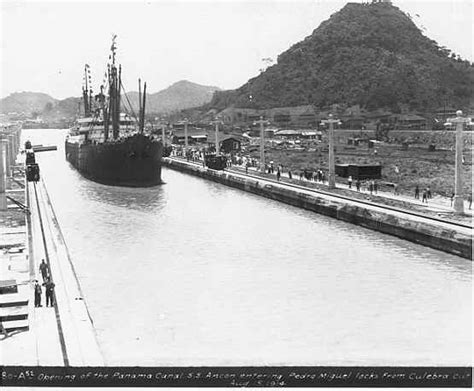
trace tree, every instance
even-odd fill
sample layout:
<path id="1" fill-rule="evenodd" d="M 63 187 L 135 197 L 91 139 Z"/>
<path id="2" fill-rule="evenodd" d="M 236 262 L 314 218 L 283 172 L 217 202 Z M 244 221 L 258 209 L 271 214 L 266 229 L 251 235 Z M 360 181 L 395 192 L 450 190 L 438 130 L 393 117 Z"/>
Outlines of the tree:
<path id="1" fill-rule="evenodd" d="M 51 102 L 47 102 L 49 103 L 46 103 L 44 107 L 43 112 L 47 113 L 51 112 L 53 108 L 53 104 Z"/>

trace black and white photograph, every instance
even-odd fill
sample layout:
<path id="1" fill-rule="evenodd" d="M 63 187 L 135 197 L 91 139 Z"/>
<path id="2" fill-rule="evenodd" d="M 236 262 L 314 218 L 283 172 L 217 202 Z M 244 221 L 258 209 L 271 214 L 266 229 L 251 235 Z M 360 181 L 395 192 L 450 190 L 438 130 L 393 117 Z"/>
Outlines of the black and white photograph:
<path id="1" fill-rule="evenodd" d="M 474 3 L 470 0 L 165 0 L 91 1 L 1 0 L 0 5 L 0 363 L 4 386 L 268 387 L 472 387 L 472 237 L 473 222 L 472 195 L 474 111 Z"/>

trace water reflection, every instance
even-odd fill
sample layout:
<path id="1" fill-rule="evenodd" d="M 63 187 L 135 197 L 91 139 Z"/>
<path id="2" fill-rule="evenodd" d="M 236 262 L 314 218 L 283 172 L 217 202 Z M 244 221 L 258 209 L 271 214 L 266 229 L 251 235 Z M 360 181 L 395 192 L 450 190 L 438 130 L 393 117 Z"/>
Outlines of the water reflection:
<path id="1" fill-rule="evenodd" d="M 85 179 L 67 164 L 62 153 L 41 155 L 41 165 L 52 201 L 68 245 L 108 363 L 120 365 L 470 365 L 471 317 L 471 263 L 467 260 L 274 201 L 171 170 L 162 170 L 167 185 L 146 189 L 109 187 Z M 33 135 L 61 139 L 65 132 L 40 132 Z"/>
<path id="2" fill-rule="evenodd" d="M 98 203 L 100 207 L 105 205 L 118 207 L 122 209 L 144 211 L 150 212 L 164 208 L 166 204 L 165 190 L 162 185 L 149 188 L 139 189 L 122 187 L 108 186 L 100 184 L 85 179 L 79 188 L 80 196 L 94 202 Z"/>

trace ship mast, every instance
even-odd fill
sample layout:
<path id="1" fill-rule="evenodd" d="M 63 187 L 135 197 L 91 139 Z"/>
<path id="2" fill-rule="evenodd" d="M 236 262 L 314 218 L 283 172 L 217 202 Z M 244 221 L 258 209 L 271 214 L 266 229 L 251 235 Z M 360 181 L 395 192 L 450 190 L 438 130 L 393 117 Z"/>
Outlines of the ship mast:
<path id="1" fill-rule="evenodd" d="M 144 129 L 145 119 L 145 115 L 146 95 L 146 82 L 144 83 L 143 96 L 143 100 L 140 104 L 140 108 L 141 110 L 139 114 L 139 129 L 140 133 L 143 133 Z"/>
<path id="2" fill-rule="evenodd" d="M 113 139 L 117 139 L 119 135 L 120 123 L 120 96 L 121 74 L 121 66 L 118 71 L 115 63 L 116 51 L 116 35 L 114 35 L 112 39 L 111 53 L 111 58 L 112 62 L 110 66 L 109 73 L 109 82 L 110 112 L 110 116 L 112 121 L 112 125 Z M 106 130 L 108 136 L 108 127 Z M 108 126 L 108 120 L 107 122 L 107 128 Z"/>
<path id="3" fill-rule="evenodd" d="M 144 84 L 143 93 L 142 95 L 141 88 L 141 79 L 138 80 L 139 84 L 139 89 L 138 102 L 139 106 L 138 117 L 138 121 L 139 133 L 143 133 L 145 121 L 145 115 L 146 93 L 146 81 Z"/>
<path id="4" fill-rule="evenodd" d="M 88 82 L 89 78 L 89 74 L 88 73 L 89 69 L 89 65 L 85 63 L 84 72 L 84 76 L 85 86 L 83 86 L 82 90 L 83 94 L 84 106 L 84 111 L 85 117 L 89 117 L 90 115 L 91 109 L 90 105 L 89 88 Z"/>

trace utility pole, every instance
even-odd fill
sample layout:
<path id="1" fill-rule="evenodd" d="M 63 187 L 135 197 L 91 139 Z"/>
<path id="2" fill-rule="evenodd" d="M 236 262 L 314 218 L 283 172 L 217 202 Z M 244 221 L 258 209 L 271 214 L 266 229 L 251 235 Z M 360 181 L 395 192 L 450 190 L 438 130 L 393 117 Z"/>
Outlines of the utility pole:
<path id="1" fill-rule="evenodd" d="M 453 207 L 456 214 L 464 214 L 463 184 L 462 175 L 462 160 L 463 138 L 463 128 L 465 123 L 469 122 L 468 118 L 462 116 L 463 114 L 461 110 L 456 111 L 456 117 L 449 120 L 449 122 L 456 124 L 456 142 L 455 165 L 455 193 Z"/>
<path id="2" fill-rule="evenodd" d="M 328 188 L 332 189 L 336 187 L 335 180 L 335 171 L 334 136 L 334 125 L 335 123 L 339 124 L 341 122 L 337 119 L 334 119 L 332 114 L 329 114 L 327 121 L 322 119 L 321 124 L 329 124 L 329 159 L 328 163 L 329 167 L 328 184 Z"/>
<path id="3" fill-rule="evenodd" d="M 185 143 L 185 156 L 187 156 L 188 146 L 188 120 L 186 117 L 184 120 L 184 125 Z"/>
<path id="4" fill-rule="evenodd" d="M 15 145 L 14 136 L 12 133 L 8 135 L 9 159 L 10 157 L 10 170 L 8 174 L 11 177 L 13 177 L 14 166 L 16 161 L 17 152 L 15 149 Z"/>
<path id="5" fill-rule="evenodd" d="M 7 141 L 3 139 L 0 139 L 0 210 L 7 210 L 6 187 L 7 152 Z"/>
<path id="6" fill-rule="evenodd" d="M 219 123 L 217 120 L 215 123 L 215 141 L 216 145 L 215 150 L 216 148 L 216 156 L 218 155 L 220 151 L 219 138 L 218 134 L 219 130 Z"/>
<path id="7" fill-rule="evenodd" d="M 222 124 L 222 121 L 217 118 L 215 120 L 210 123 L 215 124 L 215 142 L 216 148 L 215 146 L 216 151 L 216 155 L 218 155 L 220 152 L 220 146 L 218 133 L 219 131 L 219 124 Z"/>
<path id="8" fill-rule="evenodd" d="M 163 146 L 166 146 L 165 132 L 166 128 L 166 125 L 163 121 L 161 126 L 162 132 L 162 142 Z"/>
<path id="9" fill-rule="evenodd" d="M 269 123 L 265 119 L 264 121 L 263 116 L 260 116 L 260 120 L 259 120 L 254 123 L 259 124 L 260 124 L 260 164 L 261 172 L 265 174 L 265 159 L 264 130 L 264 125 Z"/>

